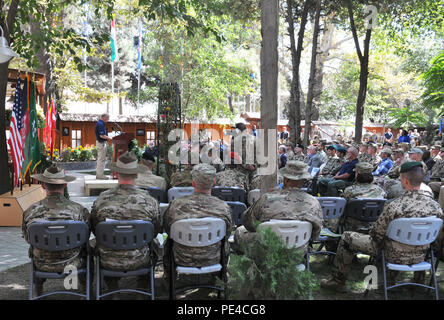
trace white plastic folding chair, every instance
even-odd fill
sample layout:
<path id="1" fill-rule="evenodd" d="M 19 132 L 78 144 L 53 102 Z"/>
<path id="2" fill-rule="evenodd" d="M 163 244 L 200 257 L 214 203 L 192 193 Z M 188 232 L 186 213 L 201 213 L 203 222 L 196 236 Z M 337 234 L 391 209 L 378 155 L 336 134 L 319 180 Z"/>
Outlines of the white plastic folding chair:
<path id="1" fill-rule="evenodd" d="M 257 228 L 264 228 L 271 227 L 272 231 L 276 233 L 283 241 L 288 248 L 295 248 L 299 249 L 305 246 L 309 241 L 311 237 L 312 229 L 312 225 L 310 222 L 295 220 L 276 220 L 272 219 L 272 220 L 265 222 L 261 223 Z M 307 263 L 306 267 L 309 271 L 309 258 L 307 254 L 306 264 Z M 299 267 L 300 271 L 306 269 L 302 263 Z"/>
<path id="2" fill-rule="evenodd" d="M 260 196 L 260 189 L 253 189 L 255 190 L 250 190 L 247 197 L 248 204 L 251 206 L 252 205 L 258 200 L 259 200 Z"/>
<path id="3" fill-rule="evenodd" d="M 175 222 L 171 225 L 169 237 L 170 255 L 170 299 L 175 299 L 178 292 L 184 292 L 196 288 L 205 288 L 217 290 L 219 295 L 223 291 L 225 294 L 225 288 L 220 287 L 209 284 L 203 284 L 199 283 L 199 278 L 195 285 L 176 288 L 176 274 L 184 274 L 188 275 L 193 274 L 198 275 L 219 272 L 222 279 L 226 285 L 227 277 L 226 278 L 227 263 L 225 256 L 224 242 L 226 233 L 226 225 L 223 219 L 212 217 L 200 218 L 183 219 Z M 206 247 L 221 242 L 220 263 L 208 266 L 195 267 L 191 267 L 176 265 L 174 257 L 173 242 L 189 247 Z"/>
<path id="4" fill-rule="evenodd" d="M 194 193 L 194 188 L 192 187 L 173 187 L 168 190 L 168 201 L 169 203 L 173 201 L 173 200 L 184 196 L 191 195 Z"/>
<path id="5" fill-rule="evenodd" d="M 407 285 L 424 287 L 426 288 L 435 290 L 435 297 L 437 301 L 439 299 L 438 292 L 438 288 L 435 271 L 435 259 L 431 245 L 429 249 L 430 258 L 430 262 L 425 261 L 411 265 L 396 264 L 387 262 L 385 257 L 384 248 L 381 249 L 381 254 L 383 273 L 385 299 L 388 300 L 388 290 L 393 288 Z M 401 218 L 391 221 L 388 227 L 386 237 L 400 243 L 412 246 L 420 246 L 429 245 L 435 241 L 441 229 L 443 220 L 434 216 L 433 217 L 421 218 Z M 430 270 L 434 285 L 435 286 L 428 286 L 424 284 L 409 282 L 400 282 L 388 287 L 387 288 L 386 269 L 404 272 L 408 272 L 425 271 Z M 426 260 L 428 260 L 426 255 Z"/>

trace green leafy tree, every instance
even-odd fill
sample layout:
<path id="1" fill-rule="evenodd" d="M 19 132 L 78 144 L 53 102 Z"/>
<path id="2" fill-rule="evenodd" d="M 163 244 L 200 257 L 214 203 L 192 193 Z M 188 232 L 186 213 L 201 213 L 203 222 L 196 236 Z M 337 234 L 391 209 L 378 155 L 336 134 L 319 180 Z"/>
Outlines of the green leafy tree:
<path id="1" fill-rule="evenodd" d="M 317 289 L 317 283 L 313 274 L 306 270 L 302 271 L 297 267 L 304 261 L 303 254 L 295 248 L 287 248 L 283 241 L 269 228 L 265 229 L 259 229 L 257 232 L 257 240 L 248 244 L 244 248 L 245 255 L 231 255 L 228 270 L 229 275 L 228 288 L 228 295 L 230 299 L 243 299 L 262 300 L 266 299 L 270 300 L 275 299 L 281 300 L 286 299 L 303 299 L 309 297 L 311 291 Z"/>

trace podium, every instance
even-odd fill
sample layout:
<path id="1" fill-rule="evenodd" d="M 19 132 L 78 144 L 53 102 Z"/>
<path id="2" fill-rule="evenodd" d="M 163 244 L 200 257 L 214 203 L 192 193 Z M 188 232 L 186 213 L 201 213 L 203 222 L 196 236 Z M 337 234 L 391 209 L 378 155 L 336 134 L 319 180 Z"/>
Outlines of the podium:
<path id="1" fill-rule="evenodd" d="M 117 162 L 118 157 L 127 151 L 128 151 L 128 146 L 131 140 L 135 139 L 135 134 L 133 133 L 123 132 L 119 135 L 114 137 L 112 140 L 114 147 L 113 158 L 113 162 Z M 117 179 L 117 175 L 116 173 L 112 173 L 113 179 Z"/>

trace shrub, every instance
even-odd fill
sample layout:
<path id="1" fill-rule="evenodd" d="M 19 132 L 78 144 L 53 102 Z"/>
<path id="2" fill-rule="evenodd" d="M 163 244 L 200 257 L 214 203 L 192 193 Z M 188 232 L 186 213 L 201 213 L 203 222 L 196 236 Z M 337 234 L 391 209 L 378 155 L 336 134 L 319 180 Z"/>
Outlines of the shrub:
<path id="1" fill-rule="evenodd" d="M 302 299 L 310 297 L 310 292 L 319 287 L 313 274 L 309 271 L 298 271 L 298 265 L 304 262 L 303 253 L 293 248 L 288 249 L 280 238 L 269 228 L 265 229 L 259 229 L 257 232 L 257 240 L 244 246 L 245 255 L 231 255 L 228 270 L 229 277 L 227 288 L 227 294 L 230 299 L 268 299 L 272 300 L 277 299 Z"/>
<path id="2" fill-rule="evenodd" d="M 80 161 L 88 161 L 92 159 L 93 155 L 92 150 L 90 149 L 83 149 L 80 151 L 80 155 L 79 157 Z"/>

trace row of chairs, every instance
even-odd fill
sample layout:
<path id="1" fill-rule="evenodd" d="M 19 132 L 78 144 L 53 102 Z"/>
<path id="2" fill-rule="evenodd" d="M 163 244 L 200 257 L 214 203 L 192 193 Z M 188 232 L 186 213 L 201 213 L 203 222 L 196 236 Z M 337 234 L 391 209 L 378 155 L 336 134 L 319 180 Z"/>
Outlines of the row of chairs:
<path id="1" fill-rule="evenodd" d="M 125 221 L 108 221 L 99 223 L 96 228 L 96 246 L 100 245 L 113 250 L 133 250 L 147 246 L 150 253 L 149 266 L 135 270 L 107 270 L 101 266 L 99 254 L 95 254 L 96 262 L 95 266 L 96 272 L 96 298 L 98 299 L 121 292 L 137 293 L 150 296 L 153 301 L 155 297 L 154 274 L 155 264 L 152 245 L 154 237 L 154 228 L 151 222 L 138 220 L 127 220 Z M 71 274 L 67 273 L 44 272 L 36 268 L 33 257 L 31 260 L 31 266 L 29 300 L 34 300 L 56 294 L 66 294 L 84 297 L 89 301 L 91 297 L 91 249 L 88 241 L 90 233 L 86 223 L 78 221 L 66 220 L 62 221 L 33 222 L 29 227 L 29 239 L 31 247 L 50 252 L 73 249 L 86 246 L 87 250 L 87 260 L 86 267 L 77 270 L 77 275 L 86 275 L 86 286 L 84 294 L 69 290 L 48 292 L 37 296 L 33 296 L 34 279 L 62 279 Z M 219 272 L 219 276 L 226 283 L 227 262 L 224 258 L 224 245 L 221 246 L 221 262 L 215 265 L 202 267 L 191 267 L 176 265 L 172 248 L 173 241 L 185 246 L 198 247 L 211 245 L 224 240 L 226 232 L 224 220 L 217 218 L 183 219 L 172 224 L 167 245 L 171 247 L 170 264 L 170 299 L 175 299 L 176 293 L 194 288 L 208 288 L 217 290 L 219 294 L 225 292 L 225 288 L 212 285 L 198 284 L 196 286 L 176 288 L 176 274 L 201 274 Z M 149 290 L 125 288 L 103 292 L 103 285 L 104 277 L 116 277 L 121 278 L 150 275 L 150 286 Z"/>
<path id="2" fill-rule="evenodd" d="M 181 197 L 193 194 L 195 189 L 192 187 L 172 187 L 166 191 L 162 189 L 158 188 L 150 187 L 151 188 L 138 187 L 141 189 L 147 190 L 149 194 L 156 199 L 161 203 L 170 203 L 174 200 Z M 244 189 L 236 187 L 221 187 L 217 186 L 212 188 L 211 194 L 225 201 L 234 201 L 239 202 L 246 203 L 246 193 Z"/>
<path id="3" fill-rule="evenodd" d="M 438 289 L 438 283 L 436 277 L 436 270 L 437 261 L 434 256 L 431 244 L 436 240 L 441 229 L 443 221 L 435 216 L 424 218 L 399 218 L 394 220 L 389 224 L 386 237 L 392 240 L 411 246 L 429 246 L 425 261 L 411 265 L 404 265 L 387 262 L 385 257 L 384 248 L 381 248 L 379 255 L 383 273 L 383 284 L 385 300 L 388 300 L 388 290 L 402 286 L 418 286 L 434 290 L 435 294 L 435 299 L 439 300 Z M 310 223 L 304 221 L 272 220 L 259 226 L 270 227 L 280 237 L 288 247 L 293 247 L 300 248 L 310 243 L 312 227 Z M 431 279 L 429 285 L 412 282 L 400 282 L 388 287 L 386 274 L 387 270 L 394 270 L 402 272 L 430 271 Z M 309 271 L 310 256 L 312 248 L 309 245 L 306 257 L 306 266 Z"/>

